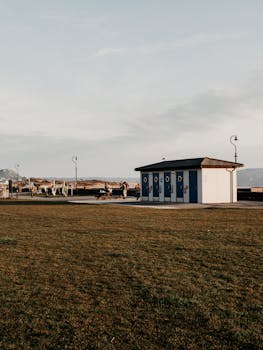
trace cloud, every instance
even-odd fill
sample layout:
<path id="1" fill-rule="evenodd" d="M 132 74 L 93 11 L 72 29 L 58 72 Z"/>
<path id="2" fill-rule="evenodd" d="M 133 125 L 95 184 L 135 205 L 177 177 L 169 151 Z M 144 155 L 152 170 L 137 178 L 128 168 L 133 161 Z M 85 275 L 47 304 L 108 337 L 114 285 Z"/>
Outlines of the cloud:
<path id="1" fill-rule="evenodd" d="M 121 54 L 129 51 L 129 49 L 127 48 L 101 48 L 103 49 L 99 49 L 96 53 L 96 56 L 104 56 L 117 54 Z"/>
<path id="2" fill-rule="evenodd" d="M 153 142 L 158 140 L 158 142 L 165 141 L 176 138 L 183 138 L 187 134 L 196 134 L 222 127 L 226 124 L 234 124 L 238 127 L 239 123 L 243 125 L 247 123 L 249 127 L 253 119 L 260 123 L 259 118 L 260 116 L 262 125 L 263 103 L 263 93 L 262 84 L 258 83 L 258 76 L 255 85 L 251 82 L 242 88 L 238 89 L 225 89 L 211 90 L 187 100 L 176 103 L 167 109 L 150 116 L 144 117 L 138 117 L 138 121 L 130 121 L 126 123 L 127 134 L 133 139 L 139 142 Z"/>
<path id="3" fill-rule="evenodd" d="M 79 140 L 75 138 L 63 137 L 53 137 L 43 133 L 36 133 L 25 135 L 15 134 L 0 134 L 0 141 L 1 168 L 10 167 L 8 168 L 13 168 L 14 164 L 17 163 L 21 164 L 21 168 L 24 175 L 41 176 L 47 176 L 69 174 L 71 169 L 71 158 L 74 154 L 87 153 L 92 154 L 92 149 L 96 149 L 96 142 Z"/>
<path id="4" fill-rule="evenodd" d="M 134 175 L 133 170 L 136 165 L 136 154 L 133 154 L 129 144 L 125 144 L 123 137 L 114 137 L 110 140 L 81 140 L 72 137 L 56 138 L 41 133 L 24 136 L 16 134 L 0 134 L 0 146 L 1 164 L 0 168 L 9 168 L 14 169 L 15 164 L 20 164 L 21 174 L 24 176 L 54 176 L 59 177 L 74 176 L 74 169 L 72 161 L 72 156 L 77 154 L 79 165 L 79 177 L 96 176 L 127 176 L 127 174 Z"/>
<path id="5" fill-rule="evenodd" d="M 243 37 L 247 34 L 244 33 L 200 33 L 179 39 L 173 42 L 159 43 L 150 45 L 150 44 L 142 46 L 128 47 L 110 47 L 102 48 L 98 49 L 95 55 L 97 57 L 101 56 L 118 55 L 131 54 L 148 55 L 169 52 L 175 51 L 179 49 L 190 49 L 201 46 L 206 45 L 210 45 L 221 41 L 232 40 Z"/>
<path id="6" fill-rule="evenodd" d="M 60 15 L 56 14 L 49 14 L 45 15 L 42 15 L 38 17 L 43 20 L 57 21 L 61 21 L 68 20 L 68 17 L 64 15 L 58 14 Z"/>
<path id="7" fill-rule="evenodd" d="M 263 76 L 259 74 L 242 87 L 233 89 L 214 89 L 185 100 L 181 100 L 158 112 L 148 115 L 144 112 L 133 119 L 121 121 L 116 133 L 111 133 L 108 137 L 80 138 L 77 132 L 70 137 L 64 134 L 53 136 L 49 132 L 36 133 L 32 131 L 23 135 L 17 131 L 1 133 L 0 140 L 1 168 L 13 167 L 15 163 L 21 163 L 21 174 L 33 176 L 71 176 L 73 172 L 71 159 L 72 155 L 77 154 L 80 162 L 80 176 L 117 176 L 134 175 L 133 170 L 137 165 L 150 163 L 160 160 L 163 155 L 173 158 L 178 158 L 207 155 L 224 159 L 232 159 L 232 149 L 227 137 L 236 132 L 241 139 L 240 146 L 244 148 L 243 154 L 249 158 L 240 157 L 240 161 L 258 167 L 259 155 L 253 154 L 248 155 L 247 149 L 252 149 L 257 141 L 261 139 L 263 105 Z M 107 124 L 100 123 L 101 136 L 107 131 Z M 248 134 L 254 124 L 253 136 Z"/>

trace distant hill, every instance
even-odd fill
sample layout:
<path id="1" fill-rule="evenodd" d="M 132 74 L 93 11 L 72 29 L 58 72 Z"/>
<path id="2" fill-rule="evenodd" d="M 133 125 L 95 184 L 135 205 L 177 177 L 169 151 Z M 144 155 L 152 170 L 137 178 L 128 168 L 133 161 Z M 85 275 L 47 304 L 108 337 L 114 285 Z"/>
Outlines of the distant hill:
<path id="1" fill-rule="evenodd" d="M 17 175 L 16 171 L 15 171 L 11 169 L 1 169 L 0 172 L 0 179 L 4 180 L 8 180 L 10 179 L 12 180 L 17 179 Z"/>
<path id="2" fill-rule="evenodd" d="M 248 187 L 259 186 L 263 186 L 263 168 L 250 168 L 246 169 L 243 169 L 238 171 L 237 176 L 237 181 L 238 187 Z"/>
<path id="3" fill-rule="evenodd" d="M 129 183 L 137 183 L 140 181 L 140 177 L 106 177 L 94 176 L 92 177 L 78 177 L 78 181 L 87 181 L 91 180 L 105 182 L 121 182 L 125 181 Z M 75 178 L 69 177 L 71 178 L 65 177 L 66 178 L 60 177 L 46 177 L 46 179 L 51 180 L 58 180 L 71 181 L 75 181 Z"/>
<path id="4" fill-rule="evenodd" d="M 129 183 L 137 183 L 141 180 L 140 179 L 139 177 L 95 177 L 95 179 L 103 181 L 114 182 L 121 182 L 125 181 Z M 88 178 L 91 179 L 93 178 Z"/>
<path id="5" fill-rule="evenodd" d="M 247 169 L 243 169 L 238 171 L 237 175 L 237 179 L 238 187 L 244 187 L 263 186 L 263 168 L 249 168 Z M 98 177 L 94 176 L 96 177 L 80 178 L 78 179 L 81 180 L 87 180 L 94 179 L 102 181 L 114 181 L 121 182 L 125 180 L 129 183 L 134 183 L 139 182 L 139 178 L 122 178 Z M 16 180 L 17 178 L 17 172 L 11 169 L 1 169 L 0 172 L 0 180 L 10 180 L 8 179 Z M 63 179 L 66 180 L 70 180 L 68 177 L 67 179 Z M 74 180 L 73 177 L 72 180 Z"/>

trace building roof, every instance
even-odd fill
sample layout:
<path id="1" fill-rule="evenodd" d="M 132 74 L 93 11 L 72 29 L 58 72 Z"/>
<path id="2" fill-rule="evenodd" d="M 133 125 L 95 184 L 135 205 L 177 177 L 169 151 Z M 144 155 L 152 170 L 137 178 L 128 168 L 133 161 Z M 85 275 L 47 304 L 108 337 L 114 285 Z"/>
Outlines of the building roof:
<path id="1" fill-rule="evenodd" d="M 135 171 L 154 171 L 173 170 L 189 169 L 212 168 L 233 168 L 242 167 L 244 164 L 220 160 L 207 157 L 201 158 L 186 159 L 178 160 L 165 161 L 135 168 Z"/>

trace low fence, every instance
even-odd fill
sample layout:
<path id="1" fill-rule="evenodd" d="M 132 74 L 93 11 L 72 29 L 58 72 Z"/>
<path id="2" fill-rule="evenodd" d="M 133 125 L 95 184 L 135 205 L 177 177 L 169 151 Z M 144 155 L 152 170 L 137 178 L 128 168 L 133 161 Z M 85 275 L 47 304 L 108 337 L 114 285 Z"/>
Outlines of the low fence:
<path id="1" fill-rule="evenodd" d="M 96 188 L 86 189 L 82 188 L 74 189 L 68 191 L 68 196 L 93 196 L 98 197 L 102 195 L 105 193 L 105 189 L 106 188 L 102 187 L 100 188 Z M 51 187 L 44 190 L 43 188 L 41 193 L 37 193 L 33 192 L 33 196 L 54 196 L 54 192 L 53 194 L 52 189 Z M 137 197 L 138 195 L 138 191 L 134 188 L 129 188 L 127 191 L 127 196 L 133 197 Z M 122 189 L 118 188 L 113 188 L 112 191 L 112 196 L 122 196 L 123 192 Z M 19 193 L 20 194 L 27 195 L 31 194 L 31 190 L 28 188 L 22 188 L 22 189 Z M 57 188 L 55 192 L 56 197 L 57 196 L 62 196 L 62 188 Z M 14 187 L 11 192 L 10 192 L 13 197 L 17 194 L 18 194 L 18 189 Z"/>
<path id="2" fill-rule="evenodd" d="M 74 189 L 73 191 L 73 195 L 84 196 L 99 196 L 104 189 L 105 188 L 95 188 L 91 189 Z M 112 191 L 112 195 L 115 196 L 121 196 L 122 194 L 122 190 L 118 188 L 113 188 Z M 127 190 L 127 196 L 132 196 L 136 197 L 137 193 L 135 188 L 131 188 Z"/>
<path id="3" fill-rule="evenodd" d="M 241 200 L 258 201 L 263 201 L 263 191 L 260 191 L 259 188 L 239 188 L 237 191 L 237 200 Z"/>

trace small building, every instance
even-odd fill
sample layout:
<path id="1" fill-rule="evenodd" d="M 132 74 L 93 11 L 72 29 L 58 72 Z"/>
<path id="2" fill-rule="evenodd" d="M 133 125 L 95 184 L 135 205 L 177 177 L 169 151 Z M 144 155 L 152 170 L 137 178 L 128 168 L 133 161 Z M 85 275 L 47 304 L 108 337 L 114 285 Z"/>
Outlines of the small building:
<path id="1" fill-rule="evenodd" d="M 237 176 L 236 169 L 243 166 L 243 164 L 205 157 L 201 158 L 188 159 L 165 161 L 136 168 L 135 170 L 141 172 L 141 201 L 193 203 L 232 203 L 237 201 Z"/>

